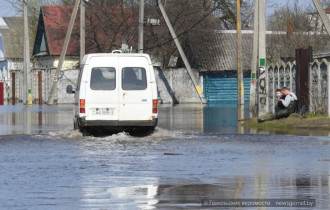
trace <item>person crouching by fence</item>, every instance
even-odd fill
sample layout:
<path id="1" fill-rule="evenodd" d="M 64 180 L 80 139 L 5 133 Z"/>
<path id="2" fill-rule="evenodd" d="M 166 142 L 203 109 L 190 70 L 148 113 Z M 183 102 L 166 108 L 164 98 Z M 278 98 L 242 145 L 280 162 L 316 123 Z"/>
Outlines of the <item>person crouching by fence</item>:
<path id="1" fill-rule="evenodd" d="M 292 92 L 291 92 L 289 88 L 285 87 L 284 86 L 281 90 L 282 94 L 286 95 L 284 99 L 279 99 L 280 103 L 281 101 L 285 109 L 280 110 L 274 114 L 267 118 L 263 119 L 258 118 L 258 123 L 261 123 L 266 121 L 270 121 L 276 119 L 285 118 L 289 116 L 293 113 L 297 111 L 298 104 L 298 100 L 296 95 Z"/>
<path id="2" fill-rule="evenodd" d="M 282 103 L 281 99 L 285 99 L 286 95 L 282 94 L 282 90 L 280 89 L 278 89 L 276 90 L 277 102 L 275 106 L 275 113 L 276 113 L 286 108 L 284 106 Z"/>

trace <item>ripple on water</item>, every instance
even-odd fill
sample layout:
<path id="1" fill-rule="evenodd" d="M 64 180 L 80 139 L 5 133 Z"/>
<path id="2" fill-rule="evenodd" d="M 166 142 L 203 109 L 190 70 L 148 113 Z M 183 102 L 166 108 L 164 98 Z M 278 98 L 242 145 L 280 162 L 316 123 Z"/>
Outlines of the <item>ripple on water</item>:
<path id="1" fill-rule="evenodd" d="M 118 140 L 122 141 L 129 140 L 127 141 L 136 140 L 153 141 L 162 140 L 166 140 L 182 138 L 189 138 L 192 136 L 183 133 L 183 132 L 174 131 L 170 131 L 160 128 L 156 128 L 154 132 L 150 135 L 142 137 L 140 137 L 132 136 L 125 132 L 121 132 L 114 134 L 110 135 L 106 135 L 98 137 L 92 136 L 83 136 L 83 134 L 78 130 L 73 130 L 55 131 L 49 132 L 45 135 L 52 138 L 56 137 L 63 138 L 75 139 L 94 140 Z"/>

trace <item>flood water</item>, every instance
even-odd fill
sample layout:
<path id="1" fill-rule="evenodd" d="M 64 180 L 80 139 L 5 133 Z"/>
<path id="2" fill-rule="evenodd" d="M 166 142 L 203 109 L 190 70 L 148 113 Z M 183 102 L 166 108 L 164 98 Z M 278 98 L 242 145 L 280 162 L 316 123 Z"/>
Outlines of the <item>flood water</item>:
<path id="1" fill-rule="evenodd" d="M 209 199 L 315 199 L 317 205 L 312 209 L 330 209 L 330 136 L 307 136 L 264 134 L 244 129 L 238 129 L 236 120 L 236 110 L 223 107 L 194 105 L 160 106 L 159 125 L 154 133 L 147 137 L 132 137 L 124 133 L 101 137 L 84 137 L 77 131 L 73 131 L 72 120 L 72 106 L 0 106 L 0 209 L 184 209 L 210 209 L 201 207 L 201 200 Z M 236 208 L 240 209 L 268 209 L 266 208 Z M 223 209 L 237 209 L 235 208 L 219 208 Z"/>

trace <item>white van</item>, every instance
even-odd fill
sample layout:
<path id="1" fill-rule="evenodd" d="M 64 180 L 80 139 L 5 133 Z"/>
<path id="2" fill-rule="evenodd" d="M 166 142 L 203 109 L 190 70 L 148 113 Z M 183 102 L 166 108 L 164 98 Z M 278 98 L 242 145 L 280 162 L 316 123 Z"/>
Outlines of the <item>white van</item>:
<path id="1" fill-rule="evenodd" d="M 67 93 L 75 93 L 74 128 L 80 130 L 85 136 L 98 128 L 132 132 L 138 131 L 148 133 L 152 132 L 157 125 L 158 121 L 158 95 L 154 70 L 149 55 L 145 54 L 119 53 L 104 53 L 100 54 L 88 54 L 84 56 L 79 75 L 76 90 L 73 90 L 72 86 L 67 86 Z"/>

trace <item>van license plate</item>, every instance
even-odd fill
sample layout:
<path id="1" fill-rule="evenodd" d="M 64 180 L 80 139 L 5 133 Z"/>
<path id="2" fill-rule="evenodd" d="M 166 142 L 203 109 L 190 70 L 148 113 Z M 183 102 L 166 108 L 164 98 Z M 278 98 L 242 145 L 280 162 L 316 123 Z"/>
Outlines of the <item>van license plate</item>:
<path id="1" fill-rule="evenodd" d="M 113 109 L 105 108 L 95 108 L 93 109 L 92 110 L 92 114 L 95 115 L 112 115 L 114 114 L 114 110 Z"/>

